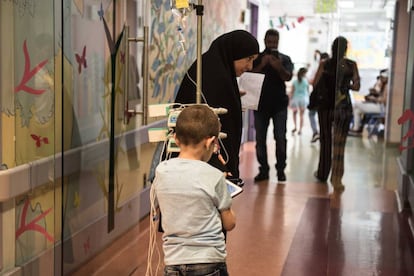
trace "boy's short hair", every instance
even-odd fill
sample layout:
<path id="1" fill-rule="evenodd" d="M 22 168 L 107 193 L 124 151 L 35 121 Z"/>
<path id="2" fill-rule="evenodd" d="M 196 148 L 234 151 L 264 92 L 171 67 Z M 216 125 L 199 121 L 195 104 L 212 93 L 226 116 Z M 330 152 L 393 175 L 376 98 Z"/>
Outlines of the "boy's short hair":
<path id="1" fill-rule="evenodd" d="M 180 143 L 186 145 L 195 145 L 200 143 L 203 139 L 215 136 L 218 137 L 220 129 L 220 123 L 217 115 L 213 111 L 212 109 L 205 105 L 192 105 L 183 109 L 179 115 L 177 119 L 176 126 L 175 130 L 176 136 Z"/>

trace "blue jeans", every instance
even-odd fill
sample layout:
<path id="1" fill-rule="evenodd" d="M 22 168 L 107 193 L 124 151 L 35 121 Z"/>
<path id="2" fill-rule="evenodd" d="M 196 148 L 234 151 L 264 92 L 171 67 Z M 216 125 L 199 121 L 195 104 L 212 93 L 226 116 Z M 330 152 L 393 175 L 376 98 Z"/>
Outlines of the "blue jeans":
<path id="1" fill-rule="evenodd" d="M 228 276 L 227 267 L 225 262 L 220 263 L 213 263 L 197 264 L 193 264 L 173 265 L 165 266 L 164 271 L 164 276 Z"/>
<path id="2" fill-rule="evenodd" d="M 309 110 L 308 113 L 309 118 L 311 127 L 313 132 L 313 134 L 319 133 L 317 123 L 316 121 L 317 117 L 317 110 Z"/>
<path id="3" fill-rule="evenodd" d="M 274 139 L 276 143 L 276 164 L 275 166 L 277 171 L 284 171 L 286 164 L 286 149 L 287 145 L 286 132 L 286 126 L 288 113 L 287 108 L 280 111 L 276 112 L 272 114 L 268 114 L 256 111 L 254 113 L 254 118 L 256 133 L 256 156 L 259 163 L 260 164 L 259 171 L 261 173 L 267 174 L 269 170 L 269 167 L 267 155 L 267 132 L 270 121 L 271 118 L 273 122 L 273 133 Z"/>

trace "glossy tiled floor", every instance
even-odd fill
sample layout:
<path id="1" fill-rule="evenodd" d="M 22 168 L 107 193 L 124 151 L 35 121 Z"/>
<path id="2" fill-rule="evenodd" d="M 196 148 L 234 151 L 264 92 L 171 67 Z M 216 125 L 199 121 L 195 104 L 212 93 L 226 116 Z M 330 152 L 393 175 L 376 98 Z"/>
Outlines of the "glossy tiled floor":
<path id="1" fill-rule="evenodd" d="M 385 147 L 381 141 L 375 139 L 349 137 L 347 144 L 345 158 L 345 175 L 343 181 L 346 187 L 344 194 L 334 194 L 329 184 L 317 183 L 312 175 L 317 165 L 319 145 L 310 143 L 310 130 L 304 129 L 302 136 L 288 136 L 288 165 L 286 169 L 287 181 L 283 183 L 277 183 L 276 174 L 273 167 L 270 180 L 254 184 L 253 179 L 257 171 L 254 142 L 245 143 L 241 153 L 241 172 L 246 184 L 243 193 L 234 199 L 233 206 L 237 216 L 237 228 L 228 234 L 228 264 L 230 275 L 238 276 L 317 275 L 414 275 L 414 243 L 405 217 L 397 211 L 397 201 L 394 191 L 397 185 L 397 147 Z M 74 275 L 145 275 L 147 264 L 146 256 L 149 232 L 147 219 L 106 251 L 86 265 Z M 274 165 L 274 143 L 269 135 L 269 158 Z M 117 248 L 123 248 L 121 252 L 113 255 Z M 153 272 L 157 262 L 153 260 Z M 160 235 L 157 234 L 160 247 Z"/>

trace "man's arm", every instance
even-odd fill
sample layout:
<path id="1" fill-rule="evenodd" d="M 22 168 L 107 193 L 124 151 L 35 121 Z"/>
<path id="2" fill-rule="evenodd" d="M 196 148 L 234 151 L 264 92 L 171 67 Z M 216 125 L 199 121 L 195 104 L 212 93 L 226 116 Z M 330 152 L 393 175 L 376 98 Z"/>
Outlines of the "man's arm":
<path id="1" fill-rule="evenodd" d="M 270 56 L 269 60 L 269 64 L 273 67 L 272 68 L 278 72 L 280 78 L 284 81 L 289 81 L 291 80 L 293 75 L 292 72 L 283 65 L 283 61 L 282 58 L 273 56 Z"/>
<path id="2" fill-rule="evenodd" d="M 268 59 L 269 59 L 268 55 L 262 55 L 264 56 L 259 56 L 259 58 L 257 58 L 261 61 L 257 63 L 255 61 L 254 66 L 252 70 L 253 73 L 263 73 L 264 67 L 269 63 Z"/>

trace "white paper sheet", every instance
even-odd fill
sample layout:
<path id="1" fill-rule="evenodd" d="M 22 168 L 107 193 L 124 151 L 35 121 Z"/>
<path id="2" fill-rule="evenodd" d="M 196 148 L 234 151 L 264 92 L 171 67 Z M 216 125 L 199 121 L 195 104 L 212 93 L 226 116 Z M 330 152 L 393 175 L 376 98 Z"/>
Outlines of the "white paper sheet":
<path id="1" fill-rule="evenodd" d="M 264 78 L 264 74 L 258 73 L 245 72 L 240 76 L 238 81 L 239 85 L 239 90 L 242 92 L 246 92 L 246 94 L 241 97 L 242 109 L 248 109 L 257 110 Z"/>

